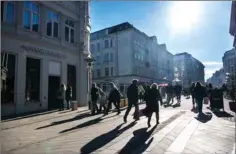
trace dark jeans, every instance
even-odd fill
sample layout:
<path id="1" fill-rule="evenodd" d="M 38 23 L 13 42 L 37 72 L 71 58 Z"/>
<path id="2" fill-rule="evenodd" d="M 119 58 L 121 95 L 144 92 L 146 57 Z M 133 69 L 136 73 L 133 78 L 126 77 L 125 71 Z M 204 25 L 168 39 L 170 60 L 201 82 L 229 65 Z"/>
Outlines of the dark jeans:
<path id="1" fill-rule="evenodd" d="M 92 103 L 92 114 L 95 114 L 96 111 L 99 112 L 97 104 L 97 100 L 93 100 Z"/>
<path id="2" fill-rule="evenodd" d="M 203 99 L 199 99 L 195 100 L 197 101 L 198 108 L 198 112 L 201 113 L 202 113 L 203 101 Z"/>
<path id="3" fill-rule="evenodd" d="M 59 108 L 60 110 L 64 110 L 64 100 L 62 99 L 57 100 L 59 101 Z"/>
<path id="4" fill-rule="evenodd" d="M 99 112 L 101 112 L 103 107 L 104 110 L 102 111 L 106 112 L 107 110 L 105 103 L 104 105 L 100 105 L 99 110 Z"/>
<path id="5" fill-rule="evenodd" d="M 125 113 L 124 118 L 126 122 L 127 118 L 127 117 L 133 105 L 135 106 L 135 111 L 137 112 L 139 110 L 138 107 L 138 103 L 134 101 L 132 102 L 133 101 L 128 101 L 128 107 Z"/>
<path id="6" fill-rule="evenodd" d="M 195 96 L 193 95 L 191 95 L 192 99 L 193 107 L 195 104 Z"/>
<path id="7" fill-rule="evenodd" d="M 69 104 L 70 100 L 67 100 L 67 109 L 71 108 L 70 107 Z"/>
<path id="8" fill-rule="evenodd" d="M 152 112 L 148 114 L 148 125 L 150 125 L 151 119 L 153 112 Z M 158 111 L 154 112 L 156 113 L 156 122 L 159 123 L 159 112 Z"/>
<path id="9" fill-rule="evenodd" d="M 119 114 L 120 112 L 120 100 L 109 100 L 107 108 L 106 115 L 108 113 L 111 107 L 112 102 L 116 108 Z"/>

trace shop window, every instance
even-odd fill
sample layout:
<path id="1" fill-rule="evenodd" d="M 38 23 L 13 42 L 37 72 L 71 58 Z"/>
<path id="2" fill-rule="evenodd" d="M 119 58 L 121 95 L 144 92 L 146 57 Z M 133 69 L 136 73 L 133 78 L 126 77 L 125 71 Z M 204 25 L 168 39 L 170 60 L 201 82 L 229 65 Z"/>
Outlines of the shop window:
<path id="1" fill-rule="evenodd" d="M 9 2 L 5 2 L 1 1 L 1 21 L 7 22 L 8 23 L 12 23 L 14 22 L 15 14 L 15 4 L 14 2 L 10 2 L 9 0 Z"/>
<path id="2" fill-rule="evenodd" d="M 40 99 L 40 59 L 27 58 L 26 65 L 26 92 L 25 90 L 26 97 L 26 101 L 39 101 Z"/>
<path id="3" fill-rule="evenodd" d="M 76 100 L 76 67 L 72 65 L 67 65 L 67 82 L 72 88 L 72 100 Z"/>
<path id="4" fill-rule="evenodd" d="M 2 84 L 1 95 L 1 104 L 12 103 L 14 103 L 14 99 L 15 85 L 15 66 L 16 60 L 15 55 L 11 54 L 9 54 L 2 52 L 1 55 L 1 80 Z"/>
<path id="5" fill-rule="evenodd" d="M 24 28 L 25 28 L 32 31 L 38 32 L 39 28 L 39 7 L 35 2 L 31 2 L 27 1 L 28 2 L 24 2 Z"/>
<path id="6" fill-rule="evenodd" d="M 65 23 L 65 40 L 70 43 L 74 43 L 74 32 L 75 30 L 74 25 L 74 21 L 71 19 L 67 19 Z"/>
<path id="7" fill-rule="evenodd" d="M 53 37 L 58 38 L 59 28 L 59 15 L 51 11 L 48 11 L 47 14 L 47 35 Z"/>

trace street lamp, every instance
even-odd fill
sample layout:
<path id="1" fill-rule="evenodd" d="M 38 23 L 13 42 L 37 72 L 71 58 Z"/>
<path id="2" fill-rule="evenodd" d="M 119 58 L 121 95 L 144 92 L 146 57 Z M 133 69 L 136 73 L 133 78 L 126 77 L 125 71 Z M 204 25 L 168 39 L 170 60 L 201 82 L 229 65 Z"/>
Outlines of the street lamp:
<path id="1" fill-rule="evenodd" d="M 87 99 L 89 107 L 90 110 L 91 108 L 90 99 L 89 95 L 90 97 L 90 90 L 91 88 L 90 87 L 92 83 L 92 74 L 93 62 L 96 61 L 91 55 L 92 54 L 88 54 L 88 56 L 84 59 L 87 63 L 88 73 L 88 80 L 87 78 L 88 82 L 87 88 L 88 86 L 87 93 Z"/>

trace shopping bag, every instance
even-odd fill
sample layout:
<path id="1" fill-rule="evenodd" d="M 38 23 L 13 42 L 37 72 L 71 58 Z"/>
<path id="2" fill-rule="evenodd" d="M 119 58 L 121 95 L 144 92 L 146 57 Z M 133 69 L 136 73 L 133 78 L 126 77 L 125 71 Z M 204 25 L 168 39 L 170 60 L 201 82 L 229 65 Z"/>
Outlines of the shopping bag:
<path id="1" fill-rule="evenodd" d="M 204 104 L 208 105 L 207 104 L 209 103 L 209 99 L 210 98 L 206 97 L 204 99 Z"/>

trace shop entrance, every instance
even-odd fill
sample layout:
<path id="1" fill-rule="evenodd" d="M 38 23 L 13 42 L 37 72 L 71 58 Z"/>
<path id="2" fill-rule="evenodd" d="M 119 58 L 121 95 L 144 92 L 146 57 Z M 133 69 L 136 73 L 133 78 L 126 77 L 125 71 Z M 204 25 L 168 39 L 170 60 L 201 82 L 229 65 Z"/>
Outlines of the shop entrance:
<path id="1" fill-rule="evenodd" d="M 48 109 L 50 110 L 54 109 L 58 109 L 59 107 L 59 102 L 57 100 L 57 96 L 60 85 L 60 77 L 58 76 L 49 76 L 48 85 Z"/>

